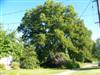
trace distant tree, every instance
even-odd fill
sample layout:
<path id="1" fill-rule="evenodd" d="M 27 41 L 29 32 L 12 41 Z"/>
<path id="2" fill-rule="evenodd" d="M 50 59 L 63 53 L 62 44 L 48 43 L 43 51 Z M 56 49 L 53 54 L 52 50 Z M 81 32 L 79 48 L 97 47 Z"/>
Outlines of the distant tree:
<path id="1" fill-rule="evenodd" d="M 23 33 L 22 38 L 25 44 L 34 44 L 36 48 L 35 50 L 41 63 L 45 62 L 47 60 L 48 56 L 53 53 L 54 55 L 58 52 L 68 53 L 71 59 L 80 61 L 84 61 L 86 59 L 90 59 L 91 55 L 91 51 L 93 43 L 92 42 L 91 37 L 91 33 L 85 26 L 82 20 L 80 20 L 77 16 L 76 12 L 74 10 L 73 6 L 65 6 L 60 3 L 55 2 L 51 0 L 46 0 L 46 2 L 44 4 L 30 10 L 26 12 L 23 18 L 22 17 L 22 22 L 18 28 L 18 31 Z M 83 60 L 80 59 L 82 58 Z"/>
<path id="2" fill-rule="evenodd" d="M 97 39 L 94 47 L 95 47 L 93 51 L 94 56 L 100 60 L 100 39 Z"/>
<path id="3" fill-rule="evenodd" d="M 0 25 L 0 57 L 4 55 L 5 54 L 2 55 L 1 53 L 4 51 L 2 51 L 4 44 L 3 45 L 4 41 L 3 42 L 5 35 L 6 37 L 6 32 L 3 30 L 1 26 Z"/>
<path id="4" fill-rule="evenodd" d="M 12 50 L 11 51 L 11 54 L 14 58 L 14 60 L 19 60 L 23 52 L 24 48 L 22 41 L 21 42 L 20 38 L 18 38 L 20 39 L 16 38 L 15 32 L 12 32 L 8 34 L 7 37 L 8 38 L 10 42 L 9 43 L 9 47 L 8 51 Z"/>
<path id="5" fill-rule="evenodd" d="M 14 60 L 18 61 L 19 60 L 23 50 L 23 44 L 16 39 L 15 32 L 7 33 L 1 28 L 0 29 L 0 57 L 11 56 L 13 56 Z"/>

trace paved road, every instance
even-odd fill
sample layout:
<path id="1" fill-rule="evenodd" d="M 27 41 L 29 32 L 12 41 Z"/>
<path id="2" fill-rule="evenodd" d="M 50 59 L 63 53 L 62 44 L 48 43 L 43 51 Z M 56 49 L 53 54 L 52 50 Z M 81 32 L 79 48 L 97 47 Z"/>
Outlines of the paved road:
<path id="1" fill-rule="evenodd" d="M 77 71 L 74 70 L 67 70 L 61 73 L 55 74 L 53 75 L 70 75 L 75 72 Z"/>
<path id="2" fill-rule="evenodd" d="M 73 73 L 79 71 L 77 70 L 67 70 L 61 73 L 55 74 L 53 75 L 71 75 Z M 90 68 L 98 65 L 96 64 L 88 64 L 82 67 L 83 68 Z"/>

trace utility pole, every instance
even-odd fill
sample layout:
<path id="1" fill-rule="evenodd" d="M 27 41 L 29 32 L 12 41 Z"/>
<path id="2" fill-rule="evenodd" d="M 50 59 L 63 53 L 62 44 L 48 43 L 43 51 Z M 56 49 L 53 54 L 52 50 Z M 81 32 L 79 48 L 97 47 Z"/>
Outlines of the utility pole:
<path id="1" fill-rule="evenodd" d="M 96 0 L 97 4 L 98 13 L 99 21 L 99 27 L 100 25 L 100 0 Z"/>

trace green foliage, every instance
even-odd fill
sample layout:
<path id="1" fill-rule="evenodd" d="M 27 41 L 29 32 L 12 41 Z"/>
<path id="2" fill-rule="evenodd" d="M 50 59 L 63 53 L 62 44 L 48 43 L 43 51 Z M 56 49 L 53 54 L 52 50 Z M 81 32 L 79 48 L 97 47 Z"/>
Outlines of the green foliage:
<path id="1" fill-rule="evenodd" d="M 21 55 L 23 50 L 23 46 L 21 42 L 17 39 L 16 40 L 15 32 L 7 33 L 2 29 L 0 27 L 0 57 L 10 56 L 8 55 L 13 56 L 13 59 L 17 61 L 18 61 Z"/>
<path id="2" fill-rule="evenodd" d="M 20 68 L 20 64 L 17 62 L 12 62 L 11 67 L 14 69 L 19 69 Z"/>
<path id="3" fill-rule="evenodd" d="M 0 69 L 5 70 L 6 68 L 5 64 L 0 64 Z"/>
<path id="4" fill-rule="evenodd" d="M 81 50 L 80 52 L 78 52 L 76 60 L 82 62 L 84 62 L 85 58 L 85 56 Z"/>
<path id="5" fill-rule="evenodd" d="M 4 44 L 4 40 L 3 42 L 5 35 L 6 37 L 6 33 L 1 27 L 0 25 L 0 57 L 2 57 L 2 53 L 1 55 Z"/>
<path id="6" fill-rule="evenodd" d="M 24 51 L 23 55 L 20 60 L 20 66 L 21 68 L 30 69 L 37 68 L 39 66 L 39 62 L 37 58 L 36 54 L 33 47 L 26 47 Z"/>
<path id="7" fill-rule="evenodd" d="M 55 2 L 51 0 L 46 0 L 46 1 L 43 5 L 37 6 L 37 7 L 30 10 L 26 12 L 23 18 L 22 17 L 22 22 L 18 28 L 18 31 L 23 33 L 22 38 L 26 46 L 27 45 L 34 44 L 36 53 L 39 56 L 37 56 L 40 62 L 41 63 L 45 63 L 45 61 L 47 61 L 50 54 L 51 53 L 55 54 L 59 52 L 67 53 L 72 60 L 84 62 L 87 58 L 90 59 L 91 59 L 91 55 L 92 51 L 93 41 L 91 39 L 91 31 L 88 30 L 85 26 L 83 22 L 83 21 L 78 18 L 76 13 L 72 5 L 68 6 L 64 6 L 63 4 L 56 2 Z"/>
<path id="8" fill-rule="evenodd" d="M 45 45 L 46 40 L 44 39 L 46 39 L 45 34 L 38 34 L 37 36 L 38 40 L 38 44 L 42 46 L 46 46 Z"/>
<path id="9" fill-rule="evenodd" d="M 100 62 L 98 62 L 98 66 L 100 66 Z"/>
<path id="10" fill-rule="evenodd" d="M 83 56 L 84 60 L 83 58 L 84 61 L 86 57 L 90 57 L 92 52 L 93 41 L 92 41 L 90 36 L 91 34 L 91 32 L 86 29 L 88 28 L 84 27 L 84 23 L 83 25 L 82 21 L 78 21 L 78 24 L 68 26 L 68 29 L 71 29 L 69 31 L 67 30 L 70 35 L 71 40 L 74 46 L 78 52 L 79 53 L 74 52 L 74 53 L 71 51 L 69 51 L 69 55 L 71 55 L 71 58 L 75 58 L 77 61 L 77 59 L 81 59 Z M 79 55 L 83 54 L 82 55 L 82 56 Z"/>
<path id="11" fill-rule="evenodd" d="M 68 62 L 67 60 L 66 68 L 71 69 L 73 69 L 80 68 L 80 64 L 78 62 L 69 60 Z"/>
<path id="12" fill-rule="evenodd" d="M 95 44 L 94 42 L 93 54 L 96 58 L 100 60 L 100 39 L 98 39 L 97 39 Z"/>
<path id="13" fill-rule="evenodd" d="M 49 55 L 46 62 L 41 65 L 42 66 L 53 68 L 65 68 L 66 66 L 67 60 L 69 60 L 70 59 L 68 55 L 64 55 L 66 54 L 61 52 L 59 53 Z"/>

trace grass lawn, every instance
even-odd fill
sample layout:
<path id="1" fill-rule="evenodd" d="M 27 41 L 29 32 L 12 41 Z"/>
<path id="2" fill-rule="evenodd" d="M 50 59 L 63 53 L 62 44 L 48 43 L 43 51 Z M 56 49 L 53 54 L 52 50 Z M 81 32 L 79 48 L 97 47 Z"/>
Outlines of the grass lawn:
<path id="1" fill-rule="evenodd" d="M 81 70 L 77 72 L 76 72 L 73 74 L 71 75 L 100 75 L 100 69 L 94 69 L 90 70 Z"/>
<path id="2" fill-rule="evenodd" d="M 56 73 L 63 72 L 65 70 L 55 69 L 40 69 L 28 70 L 24 69 L 20 69 L 18 70 L 0 70 L 0 75 L 52 75 Z"/>

